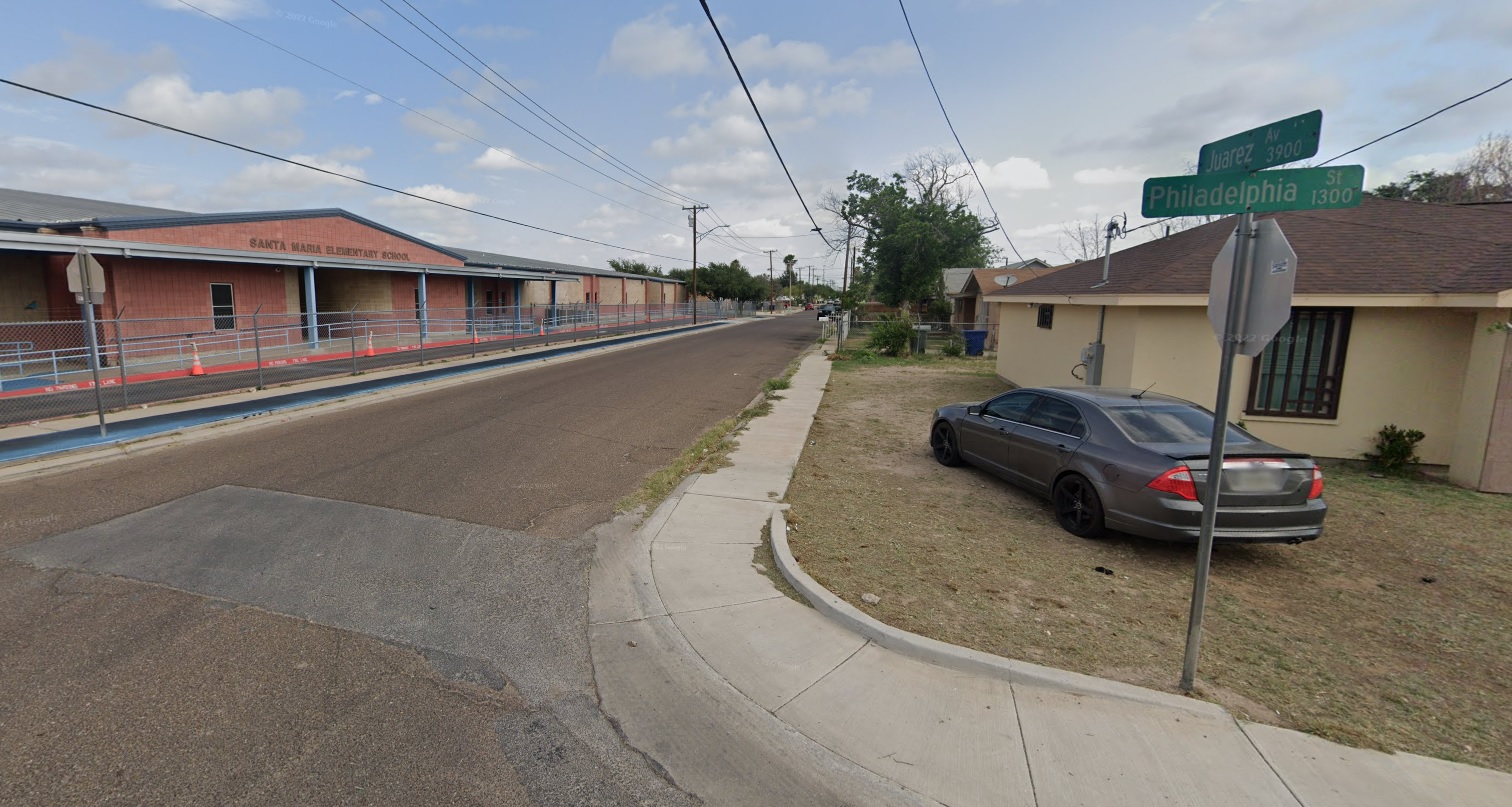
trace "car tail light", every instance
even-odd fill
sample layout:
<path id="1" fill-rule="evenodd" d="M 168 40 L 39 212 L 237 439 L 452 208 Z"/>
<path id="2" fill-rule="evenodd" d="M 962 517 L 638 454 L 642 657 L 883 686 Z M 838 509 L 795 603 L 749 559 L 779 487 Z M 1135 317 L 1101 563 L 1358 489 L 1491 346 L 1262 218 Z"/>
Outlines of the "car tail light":
<path id="1" fill-rule="evenodd" d="M 1312 483 L 1307 497 L 1309 500 L 1321 497 L 1324 487 L 1323 473 L 1319 467 L 1314 466 L 1312 470 Z"/>
<path id="2" fill-rule="evenodd" d="M 1158 476 L 1147 484 L 1148 488 L 1173 494 L 1186 500 L 1197 501 L 1197 494 L 1192 473 L 1188 466 L 1182 465 L 1171 469 Z"/>

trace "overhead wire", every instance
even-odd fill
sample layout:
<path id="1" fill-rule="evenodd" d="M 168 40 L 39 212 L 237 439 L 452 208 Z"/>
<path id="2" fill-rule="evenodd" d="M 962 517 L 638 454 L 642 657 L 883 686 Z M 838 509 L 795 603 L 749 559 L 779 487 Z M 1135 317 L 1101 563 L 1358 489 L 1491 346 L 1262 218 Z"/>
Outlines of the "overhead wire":
<path id="1" fill-rule="evenodd" d="M 756 115 L 779 162 L 804 210 L 820 237 L 830 249 L 834 249 L 818 224 L 803 198 L 758 107 L 725 39 L 719 29 L 706 0 L 699 0 L 702 7 L 752 108 Z"/>
<path id="2" fill-rule="evenodd" d="M 1001 217 L 996 210 L 972 160 L 966 150 L 950 119 L 940 94 L 933 79 L 921 48 L 910 21 L 903 0 L 898 1 L 909 33 L 920 59 L 923 70 L 943 116 L 952 135 L 996 220 L 1004 239 L 1021 264 L 1024 260 L 1008 233 Z M 1037 278 L 1038 273 L 1031 269 Z"/>
<path id="3" fill-rule="evenodd" d="M 635 186 L 631 185 L 592 166 L 526 127 L 457 82 L 369 22 L 349 9 L 338 0 L 329 0 L 334 4 L 356 20 L 417 62 L 501 118 L 565 157 L 617 184 L 665 204 L 680 206 L 681 201 L 664 198 Z"/>
<path id="4" fill-rule="evenodd" d="M 1470 101 L 1477 99 L 1512 83 L 1512 76 L 1491 86 L 1445 106 L 1428 115 L 1321 162 L 1318 167 L 1324 166 L 1337 160 L 1360 151 L 1410 129 L 1435 117 Z M 1170 221 L 1178 217 L 1169 217 L 1149 222 L 1126 230 L 1125 232 L 1131 232 Z"/>
<path id="5" fill-rule="evenodd" d="M 181 4 L 234 29 L 371 95 L 381 99 L 486 148 L 507 154 L 527 167 L 633 212 L 675 227 L 681 225 L 677 222 L 656 215 L 582 185 L 500 147 L 489 143 L 472 134 L 461 130 L 424 112 L 383 94 L 365 85 L 261 36 L 254 32 L 186 0 L 178 0 Z"/>
<path id="6" fill-rule="evenodd" d="M 597 144 L 554 114 L 500 73 L 460 41 L 408 0 L 402 0 L 405 4 L 434 28 L 490 73 L 506 84 L 517 98 L 516 102 L 538 119 L 591 153 L 631 175 L 686 201 L 701 204 L 700 200 L 666 186 L 633 167 Z M 552 120 L 547 120 L 520 101 L 521 97 Z M 495 87 L 509 96 L 510 91 Z M 395 10 L 396 15 L 404 16 Z"/>
<path id="7" fill-rule="evenodd" d="M 670 260 L 685 261 L 689 259 L 644 251 L 526 223 L 456 204 L 312 165 L 174 126 L 7 79 L 0 78 L 0 83 L 115 116 L 283 163 L 296 166 L 392 193 L 544 233 L 592 244 Z"/>

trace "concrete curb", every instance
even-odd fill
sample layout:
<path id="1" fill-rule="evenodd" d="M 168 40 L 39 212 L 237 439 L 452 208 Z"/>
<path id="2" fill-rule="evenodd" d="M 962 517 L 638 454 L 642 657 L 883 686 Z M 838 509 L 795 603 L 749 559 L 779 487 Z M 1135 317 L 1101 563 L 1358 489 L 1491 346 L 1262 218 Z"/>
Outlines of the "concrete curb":
<path id="1" fill-rule="evenodd" d="M 781 573 L 818 611 L 841 625 L 883 647 L 932 664 L 964 672 L 1081 695 L 1108 697 L 1154 706 L 1180 709 L 1194 714 L 1233 720 L 1227 710 L 1215 704 L 1113 681 L 1001 657 L 953 645 L 908 632 L 885 624 L 866 614 L 823 587 L 803 571 L 792 554 L 787 542 L 785 510 L 773 512 L 770 531 L 773 555 Z"/>

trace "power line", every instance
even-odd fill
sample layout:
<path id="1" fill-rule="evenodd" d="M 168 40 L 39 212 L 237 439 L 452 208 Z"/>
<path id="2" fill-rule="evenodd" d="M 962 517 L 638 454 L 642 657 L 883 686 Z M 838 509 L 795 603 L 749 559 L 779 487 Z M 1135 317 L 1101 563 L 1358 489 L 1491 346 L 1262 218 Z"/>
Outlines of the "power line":
<path id="1" fill-rule="evenodd" d="M 178 0 L 181 4 L 234 29 L 342 81 L 435 124 L 489 149 L 508 154 L 525 166 L 628 210 L 672 226 L 682 226 L 676 222 L 645 211 L 580 184 L 497 146 L 491 144 L 391 97 L 385 95 L 295 52 L 284 47 L 186 0 Z"/>
<path id="2" fill-rule="evenodd" d="M 525 223 L 374 182 L 294 160 L 137 116 L 0 77 L 0 83 L 157 128 L 173 132 L 279 162 L 303 168 L 389 192 L 541 232 L 610 248 L 664 259 L 681 261 L 686 259 L 638 250 Z"/>
<path id="3" fill-rule="evenodd" d="M 595 157 L 607 163 L 616 170 L 626 173 L 632 179 L 638 182 L 645 182 L 662 188 L 682 200 L 693 201 L 677 193 L 643 177 L 638 176 L 638 172 L 628 171 L 608 159 L 603 155 L 594 150 L 599 147 L 589 147 L 565 132 L 562 128 L 547 120 L 534 110 L 526 106 L 512 93 L 494 81 L 463 58 L 459 56 L 446 45 L 408 17 L 387 0 L 378 0 L 386 7 L 396 15 L 467 69 L 504 95 L 517 103 L 523 109 L 567 139 L 577 146 L 586 150 Z M 514 85 L 495 72 L 485 63 L 443 29 L 442 29 L 411 4 L 404 0 L 407 5 L 445 36 L 478 61 L 491 73 L 503 80 L 513 89 Z M 546 143 L 544 139 L 532 133 L 532 135 Z M 523 129 L 521 125 L 512 120 L 510 121 Z"/>
<path id="4" fill-rule="evenodd" d="M 1488 94 L 1512 82 L 1512 76 L 1479 92 L 1459 100 L 1413 122 L 1328 159 L 1318 164 L 1320 167 L 1357 152 L 1416 126 L 1454 108 Z M 1166 222 L 1181 217 L 1169 217 L 1156 220 L 1124 231 L 1131 232 Z"/>
<path id="5" fill-rule="evenodd" d="M 406 5 L 444 36 L 509 87 L 514 93 L 527 101 L 551 119 L 549 122 L 516 98 L 516 102 L 538 119 L 589 152 L 633 176 L 684 200 L 698 202 L 693 198 L 660 183 L 616 157 L 552 113 L 537 101 L 495 70 L 486 62 L 408 0 L 402 0 Z M 566 128 L 566 132 L 551 122 L 552 120 Z M 511 93 L 495 86 L 507 95 Z M 395 10 L 396 15 L 404 16 Z"/>
<path id="6" fill-rule="evenodd" d="M 701 5 L 752 107 L 794 191 L 815 229 L 828 248 L 833 248 L 812 215 L 797 186 L 753 97 L 726 41 L 719 29 L 706 0 L 700 0 Z"/>
<path id="7" fill-rule="evenodd" d="M 592 166 L 542 137 L 513 119 L 466 88 L 349 9 L 338 0 L 330 0 L 333 4 L 429 70 L 503 119 L 565 157 L 611 181 L 633 191 L 666 204 L 679 205 L 678 201 L 667 199 L 631 185 Z"/>
<path id="8" fill-rule="evenodd" d="M 917 38 L 912 28 L 903 0 L 899 0 L 899 5 L 912 40 L 918 53 L 924 72 L 944 118 L 983 195 L 998 224 L 1004 239 L 1021 264 L 1025 261 L 1009 236 L 1001 218 L 997 212 L 979 175 L 973 162 L 966 151 L 948 115 L 942 99 L 929 70 Z M 1034 272 L 1037 278 L 1038 273 Z"/>
<path id="9" fill-rule="evenodd" d="M 1512 76 L 1482 91 L 1455 102 L 1409 124 L 1377 138 L 1355 148 L 1328 159 L 1318 165 L 1324 165 L 1354 153 L 1414 127 L 1440 114 L 1491 92 L 1512 82 Z"/>

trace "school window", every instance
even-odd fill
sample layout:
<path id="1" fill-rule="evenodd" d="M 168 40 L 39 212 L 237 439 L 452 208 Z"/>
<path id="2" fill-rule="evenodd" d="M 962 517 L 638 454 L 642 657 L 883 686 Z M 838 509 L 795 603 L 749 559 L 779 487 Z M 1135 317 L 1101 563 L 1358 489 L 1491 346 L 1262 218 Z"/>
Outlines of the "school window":
<path id="1" fill-rule="evenodd" d="M 214 330 L 234 330 L 236 327 L 234 311 L 234 301 L 232 284 L 226 283 L 210 283 L 210 290 L 213 324 Z"/>
<path id="2" fill-rule="evenodd" d="M 1291 318 L 1253 364 L 1247 414 L 1289 417 L 1329 419 L 1338 417 L 1338 403 L 1352 316 L 1352 308 L 1294 308 Z"/>

